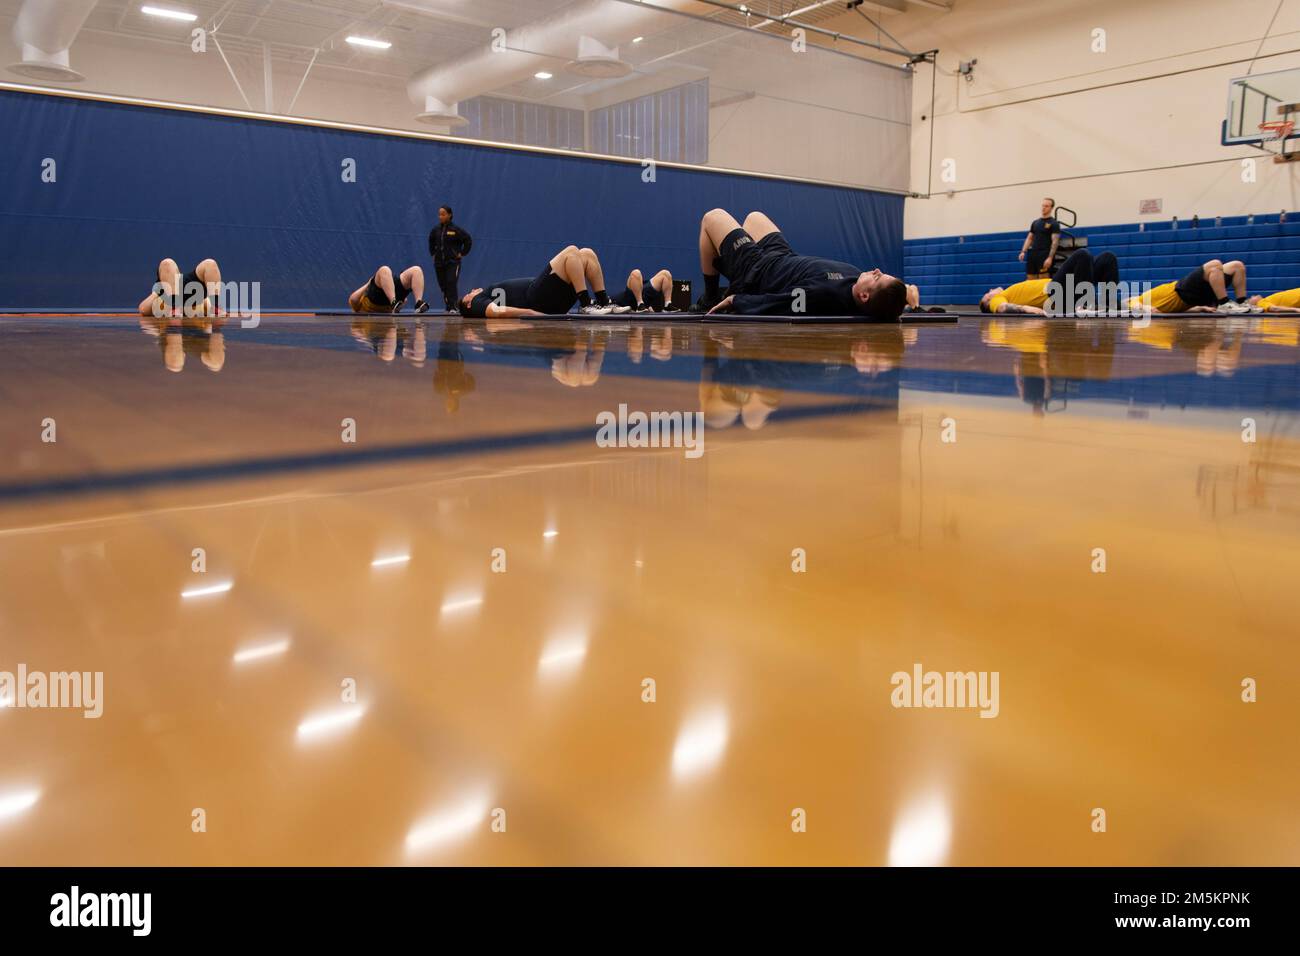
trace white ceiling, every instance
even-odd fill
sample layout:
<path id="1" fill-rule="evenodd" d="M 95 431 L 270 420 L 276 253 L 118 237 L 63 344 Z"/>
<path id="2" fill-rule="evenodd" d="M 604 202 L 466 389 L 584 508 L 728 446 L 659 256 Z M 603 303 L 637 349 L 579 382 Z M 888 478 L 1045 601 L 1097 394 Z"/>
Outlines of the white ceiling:
<path id="1" fill-rule="evenodd" d="M 492 27 L 509 29 L 551 16 L 571 5 L 575 0 L 100 0 L 82 31 L 100 42 L 120 41 L 133 47 L 151 40 L 175 41 L 188 35 L 194 25 L 147 16 L 139 9 L 144 2 L 199 15 L 197 24 L 213 31 L 228 55 L 261 59 L 265 47 L 276 62 L 303 64 L 316 55 L 316 70 L 342 69 L 388 82 L 405 81 L 414 74 L 483 46 Z M 722 8 L 708 8 L 705 20 L 665 15 L 663 29 L 634 46 L 624 46 L 622 56 L 641 74 L 680 67 L 684 71 L 705 69 L 719 53 L 716 38 L 745 35 L 726 26 L 759 26 L 766 18 L 798 13 L 799 22 L 816 25 L 845 14 L 844 0 L 748 0 L 749 15 Z M 518 99 L 552 99 L 574 90 L 585 94 L 619 81 L 594 82 L 560 75 L 561 83 L 521 82 L 492 92 Z M 393 48 L 382 52 L 360 49 L 343 41 L 349 34 L 389 41 Z M 24 0 L 0 0 L 0 23 L 7 31 Z M 903 0 L 882 0 L 887 6 L 902 5 Z M 769 23 L 766 30 L 779 29 L 779 24 Z"/>

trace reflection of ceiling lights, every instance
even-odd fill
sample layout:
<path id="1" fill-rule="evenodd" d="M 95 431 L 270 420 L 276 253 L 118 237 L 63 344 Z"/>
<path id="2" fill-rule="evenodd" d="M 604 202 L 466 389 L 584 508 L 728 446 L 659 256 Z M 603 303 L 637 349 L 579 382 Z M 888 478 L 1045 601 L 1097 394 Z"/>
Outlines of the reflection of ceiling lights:
<path id="1" fill-rule="evenodd" d="M 196 14 L 175 10 L 146 5 L 141 7 L 141 12 L 147 15 L 162 18 L 186 22 L 193 22 L 198 19 Z"/>
<path id="2" fill-rule="evenodd" d="M 392 45 L 390 42 L 362 37 L 352 36 L 348 36 L 345 41 L 349 44 L 370 49 L 382 50 L 386 50 L 390 49 Z"/>

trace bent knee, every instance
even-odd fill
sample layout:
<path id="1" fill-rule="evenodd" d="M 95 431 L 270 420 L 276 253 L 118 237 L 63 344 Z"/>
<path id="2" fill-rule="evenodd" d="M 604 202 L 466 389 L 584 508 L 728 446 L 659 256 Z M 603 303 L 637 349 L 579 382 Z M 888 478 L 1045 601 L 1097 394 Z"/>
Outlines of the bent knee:
<path id="1" fill-rule="evenodd" d="M 635 268 L 631 270 L 628 276 L 629 283 L 634 279 L 638 280 L 642 280 L 643 276 L 640 270 Z"/>

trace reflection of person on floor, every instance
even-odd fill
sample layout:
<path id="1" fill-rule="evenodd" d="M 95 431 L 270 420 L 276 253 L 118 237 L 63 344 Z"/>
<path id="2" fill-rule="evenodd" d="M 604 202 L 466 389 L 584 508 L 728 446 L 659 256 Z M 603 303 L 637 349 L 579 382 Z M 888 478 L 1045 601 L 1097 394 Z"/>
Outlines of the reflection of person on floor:
<path id="1" fill-rule="evenodd" d="M 413 328 L 408 328 L 389 315 L 381 315 L 374 318 L 357 318 L 351 322 L 351 334 L 356 342 L 385 362 L 393 362 L 400 348 L 402 356 L 418 368 L 423 366 L 426 350 L 424 323 L 418 320 Z"/>
<path id="2" fill-rule="evenodd" d="M 217 262 L 210 258 L 202 260 L 192 272 L 182 274 L 175 260 L 166 257 L 157 267 L 154 288 L 138 307 L 138 315 L 157 318 L 170 317 L 216 316 L 220 313 L 216 299 L 220 292 L 221 274 Z"/>
<path id="3" fill-rule="evenodd" d="M 1044 308 L 1052 297 L 1053 285 L 1068 289 L 1073 288 L 1077 297 L 1082 295 L 1085 286 L 1117 283 L 1119 279 L 1118 261 L 1112 252 L 1102 252 L 1094 258 L 1088 250 L 1075 250 L 1048 278 L 1028 279 L 1007 287 L 996 287 L 990 290 L 980 299 L 981 312 L 996 314 L 1021 314 L 1039 316 L 1048 315 Z M 1068 311 L 1074 311 L 1076 303 L 1067 303 Z M 1063 291 L 1056 294 L 1063 298 Z"/>
<path id="4" fill-rule="evenodd" d="M 426 313 L 430 307 L 424 299 L 425 280 L 422 267 L 412 265 L 396 277 L 389 266 L 381 266 L 366 284 L 352 293 L 348 301 L 353 312 L 364 314 L 394 314 L 400 312 L 407 298 L 415 294 L 415 313 Z"/>
<path id="5" fill-rule="evenodd" d="M 225 360 L 224 335 L 221 330 L 224 323 L 220 318 L 210 322 L 198 317 L 178 319 L 157 318 L 142 315 L 140 319 L 141 330 L 147 334 L 158 339 L 164 365 L 169 371 L 178 373 L 183 370 L 187 356 L 197 355 L 204 366 L 214 373 L 221 371 Z"/>
<path id="6" fill-rule="evenodd" d="M 606 290 L 602 267 L 594 250 L 569 245 L 555 255 L 537 276 L 509 279 L 489 284 L 487 288 L 475 288 L 460 298 L 460 310 L 463 316 L 479 318 L 516 318 L 567 314 L 576 302 L 582 314 L 599 315 L 630 312 L 630 307 L 613 305 Z"/>
<path id="7" fill-rule="evenodd" d="M 573 352 L 552 357 L 551 371 L 552 377 L 558 382 L 571 388 L 588 387 L 595 385 L 599 378 L 606 350 L 605 335 L 595 334 L 588 340 L 580 339 L 576 342 Z"/>
<path id="8" fill-rule="evenodd" d="M 445 325 L 438 347 L 433 382 L 435 392 L 443 395 L 444 406 L 450 415 L 458 412 L 462 395 L 468 394 L 476 390 L 476 379 L 468 372 L 461 348 L 462 322 L 450 319 Z"/>
<path id="9" fill-rule="evenodd" d="M 1127 303 L 1131 310 L 1148 310 L 1160 313 L 1207 312 L 1209 313 L 1240 314 L 1254 311 L 1251 305 L 1247 304 L 1247 277 L 1245 265 L 1239 261 L 1222 262 L 1214 258 L 1194 269 L 1181 279 L 1158 286 L 1142 296 L 1131 298 Z M 1230 283 L 1236 300 L 1230 300 L 1227 290 Z"/>
<path id="10" fill-rule="evenodd" d="M 866 271 L 844 262 L 796 254 L 772 220 L 761 212 L 750 212 L 743 225 L 721 208 L 708 211 L 702 219 L 698 247 L 706 291 L 692 311 L 727 312 L 750 315 L 804 315 L 819 316 L 864 315 L 871 320 L 897 322 L 906 305 L 907 291 L 903 281 L 876 269 Z M 730 282 L 727 298 L 720 297 L 720 276 L 726 276 Z"/>
<path id="11" fill-rule="evenodd" d="M 680 311 L 671 303 L 673 278 L 669 269 L 662 269 L 651 278 L 649 285 L 645 284 L 640 269 L 633 269 L 628 276 L 625 290 L 613 297 L 612 301 L 617 305 L 629 307 L 633 312 L 646 312 L 663 313 Z"/>
<path id="12" fill-rule="evenodd" d="M 657 361 L 667 361 L 671 359 L 673 352 L 672 328 L 667 325 L 651 329 L 650 356 Z M 645 327 L 637 325 L 627 333 L 627 355 L 634 364 L 639 364 L 643 361 L 645 348 Z"/>

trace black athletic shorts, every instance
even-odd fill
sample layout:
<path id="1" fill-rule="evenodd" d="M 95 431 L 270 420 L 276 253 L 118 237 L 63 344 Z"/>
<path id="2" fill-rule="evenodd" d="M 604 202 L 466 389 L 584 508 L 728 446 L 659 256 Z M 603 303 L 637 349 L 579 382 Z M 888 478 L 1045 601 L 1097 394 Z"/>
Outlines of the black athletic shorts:
<path id="1" fill-rule="evenodd" d="M 664 296 L 648 281 L 643 283 L 642 298 L 643 302 L 655 312 L 662 312 L 666 304 Z M 617 305 L 631 307 L 636 307 L 636 298 L 631 289 L 627 288 L 612 298 L 612 302 Z"/>
<path id="2" fill-rule="evenodd" d="M 1198 306 L 1215 306 L 1219 300 L 1205 277 L 1203 267 L 1198 267 L 1179 280 L 1175 285 L 1175 292 L 1187 308 Z"/>
<path id="3" fill-rule="evenodd" d="M 549 263 L 533 281 L 528 288 L 527 296 L 528 308 L 550 315 L 562 315 L 568 313 L 577 300 L 577 294 L 572 285 L 552 271 Z"/>
<path id="4" fill-rule="evenodd" d="M 203 292 L 199 293 L 199 297 L 206 297 L 206 288 L 195 270 L 182 273 L 182 284 L 178 293 L 183 303 L 187 302 L 193 290 L 192 286 L 196 285 L 203 288 Z M 155 279 L 155 285 L 162 283 L 160 274 L 156 270 Z M 177 294 L 177 290 L 170 286 L 168 294 L 174 298 Z"/>
<path id="5" fill-rule="evenodd" d="M 387 313 L 393 311 L 394 304 L 372 276 L 361 299 L 359 311 L 370 313 Z M 394 286 L 397 303 L 404 303 L 412 291 L 403 285 L 399 274 L 394 273 Z"/>
<path id="6" fill-rule="evenodd" d="M 1044 271 L 1049 271 L 1054 264 L 1047 261 L 1051 248 L 1040 250 L 1032 249 L 1026 255 L 1025 261 L 1026 273 L 1028 278 L 1034 278 Z"/>
<path id="7" fill-rule="evenodd" d="M 770 265 L 781 259 L 795 255 L 794 251 L 780 231 L 771 233 L 756 242 L 742 229 L 735 229 L 724 238 L 714 263 L 719 272 L 729 280 L 728 294 L 749 293 L 759 293 L 764 291 L 763 275 Z"/>

